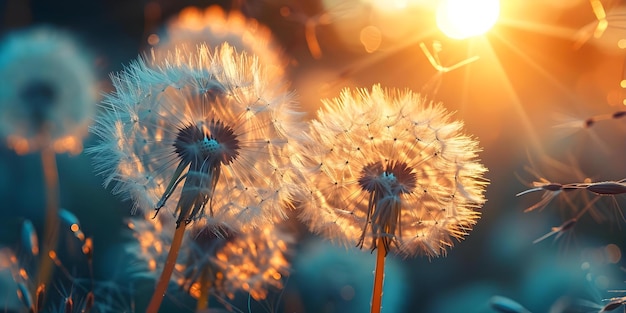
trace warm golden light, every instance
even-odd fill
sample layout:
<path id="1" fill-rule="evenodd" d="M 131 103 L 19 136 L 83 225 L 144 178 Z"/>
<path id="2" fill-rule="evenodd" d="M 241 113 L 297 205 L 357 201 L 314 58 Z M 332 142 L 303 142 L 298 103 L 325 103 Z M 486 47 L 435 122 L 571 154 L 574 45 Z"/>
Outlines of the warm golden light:
<path id="1" fill-rule="evenodd" d="M 437 10 L 436 17 L 437 25 L 442 32 L 449 37 L 456 39 L 463 39 L 484 34 L 495 25 L 499 16 L 500 8 L 500 4 L 499 0 L 441 0 Z"/>

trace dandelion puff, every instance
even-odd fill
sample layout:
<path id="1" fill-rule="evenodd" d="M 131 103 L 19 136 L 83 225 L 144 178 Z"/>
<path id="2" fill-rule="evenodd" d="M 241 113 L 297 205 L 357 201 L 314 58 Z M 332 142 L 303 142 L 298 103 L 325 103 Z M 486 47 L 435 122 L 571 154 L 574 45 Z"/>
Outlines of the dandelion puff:
<path id="1" fill-rule="evenodd" d="M 294 241 L 293 236 L 272 225 L 263 228 L 255 229 L 245 233 L 235 233 L 223 228 L 221 233 L 216 233 L 214 227 L 196 227 L 185 236 L 174 274 L 170 280 L 199 301 L 208 301 L 208 291 L 219 299 L 228 298 L 233 299 L 237 292 L 247 292 L 256 300 L 262 300 L 266 298 L 270 289 L 279 289 L 283 287 L 283 278 L 289 274 L 290 266 L 286 258 Z M 138 242 L 129 246 L 127 251 L 143 261 L 144 265 L 141 272 L 148 273 L 158 272 L 164 262 L 166 253 L 169 248 L 174 230 L 173 223 L 163 223 L 164 218 L 155 221 L 143 219 L 129 219 L 128 224 Z"/>
<path id="2" fill-rule="evenodd" d="M 479 209 L 485 201 L 483 193 L 488 182 L 482 175 L 488 170 L 477 161 L 478 143 L 472 137 L 462 134 L 462 122 L 450 120 L 450 114 L 439 104 L 427 103 L 423 97 L 410 91 L 386 90 L 375 84 L 371 90 L 343 91 L 339 98 L 324 101 L 324 107 L 318 111 L 317 118 L 311 122 L 309 131 L 298 147 L 296 162 L 305 174 L 306 184 L 302 191 L 302 220 L 315 232 L 342 243 L 372 250 L 378 249 L 371 312 L 380 312 L 384 261 L 387 252 L 392 251 L 406 257 L 420 255 L 435 257 L 446 254 L 446 249 L 454 244 L 453 238 L 460 240 L 469 232 L 480 216 Z"/>
<path id="3" fill-rule="evenodd" d="M 5 143 L 19 155 L 39 151 L 41 156 L 46 193 L 46 212 L 42 248 L 43 252 L 39 268 L 39 279 L 44 285 L 49 280 L 53 267 L 49 259 L 44 256 L 55 247 L 57 236 L 56 232 L 58 205 L 58 173 L 55 154 L 66 152 L 77 154 L 82 151 L 82 140 L 94 115 L 96 106 L 96 77 L 89 55 L 69 33 L 43 26 L 8 33 L 0 44 L 0 124 L 0 136 Z"/>
<path id="4" fill-rule="evenodd" d="M 68 152 L 76 154 L 82 151 L 82 140 L 94 115 L 97 101 L 96 77 L 89 54 L 69 33 L 47 27 L 37 27 L 8 33 L 0 45 L 0 80 L 4 83 L 0 84 L 0 134 L 9 146 L 19 154 L 23 154 L 39 150 L 45 146 L 50 146 L 57 152 Z"/>
<path id="5" fill-rule="evenodd" d="M 210 47 L 216 47 L 225 41 L 237 50 L 256 55 L 262 62 L 272 67 L 273 70 L 282 71 L 283 67 L 287 65 L 288 59 L 284 55 L 274 39 L 270 29 L 255 19 L 247 17 L 238 11 L 227 12 L 218 5 L 212 5 L 204 9 L 191 6 L 183 9 L 179 14 L 168 21 L 167 25 L 156 46 L 158 51 L 162 50 L 166 51 L 178 46 L 193 47 L 200 44 L 205 44 Z"/>
<path id="6" fill-rule="evenodd" d="M 476 140 L 461 133 L 462 122 L 450 121 L 450 115 L 441 105 L 429 103 L 419 95 L 408 91 L 387 91 L 376 84 L 371 90 L 343 91 L 340 97 L 324 102 L 325 107 L 311 123 L 307 138 L 299 145 L 298 156 L 300 164 L 306 173 L 307 183 L 300 216 L 313 230 L 341 243 L 376 249 L 376 240 L 382 239 L 387 249 L 405 256 L 425 255 L 431 257 L 441 256 L 452 243 L 452 238 L 462 239 L 480 217 L 478 210 L 484 202 L 483 192 L 487 182 L 482 176 L 487 170 L 477 160 L 478 144 Z"/>
<path id="7" fill-rule="evenodd" d="M 92 130 L 101 140 L 87 151 L 93 155 L 97 172 L 105 177 L 105 185 L 113 185 L 113 192 L 134 201 L 134 208 L 144 211 L 164 209 L 177 215 L 177 225 L 200 219 L 215 220 L 237 230 L 246 225 L 261 225 L 276 216 L 286 217 L 283 208 L 290 203 L 294 180 L 286 150 L 289 135 L 300 132 L 299 123 L 300 113 L 296 111 L 293 97 L 279 77 L 266 74 L 265 68 L 256 57 L 237 53 L 227 43 L 212 51 L 204 44 L 191 51 L 183 49 L 171 51 L 162 59 L 155 56 L 137 59 L 122 72 L 111 76 L 116 92 L 106 95 L 104 102 L 105 112 L 98 117 Z"/>
<path id="8" fill-rule="evenodd" d="M 146 312 L 157 312 L 174 268 L 186 226 L 189 222 L 201 220 L 207 224 L 222 224 L 235 231 L 250 227 L 257 227 L 273 222 L 277 218 L 286 218 L 285 207 L 290 206 L 296 178 L 287 154 L 290 141 L 297 139 L 292 135 L 301 133 L 300 112 L 296 112 L 293 97 L 279 75 L 271 71 L 255 56 L 236 52 L 229 44 L 225 43 L 213 51 L 203 44 L 192 50 L 182 47 L 164 54 L 152 52 L 151 57 L 141 58 L 112 78 L 115 91 L 105 96 L 105 112 L 98 119 L 92 131 L 102 140 L 88 151 L 94 155 L 96 170 L 105 177 L 105 185 L 113 184 L 113 192 L 134 201 L 134 209 L 155 210 L 155 217 L 163 209 L 176 216 L 176 230 L 164 268 Z"/>

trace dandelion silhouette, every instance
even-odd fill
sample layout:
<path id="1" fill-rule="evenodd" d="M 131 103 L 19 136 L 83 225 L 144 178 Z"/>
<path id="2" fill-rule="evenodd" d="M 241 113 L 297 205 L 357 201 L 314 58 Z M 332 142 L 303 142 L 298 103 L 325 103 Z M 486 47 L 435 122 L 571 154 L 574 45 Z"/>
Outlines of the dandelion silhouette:
<path id="1" fill-rule="evenodd" d="M 439 104 L 429 103 L 419 95 L 408 91 L 386 90 L 375 84 L 371 90 L 343 91 L 339 98 L 325 101 L 315 120 L 311 122 L 309 131 L 298 147 L 298 164 L 306 174 L 306 188 L 303 188 L 301 217 L 311 230 L 338 242 L 378 251 L 371 312 L 380 312 L 384 259 L 389 250 L 407 257 L 419 255 L 434 257 L 442 255 L 453 245 L 452 237 L 460 240 L 469 232 L 480 216 L 479 209 L 485 201 L 483 194 L 487 181 L 483 178 L 486 168 L 477 160 L 478 144 L 473 138 L 461 133 L 463 123 L 450 120 L 450 114 Z"/>
<path id="2" fill-rule="evenodd" d="M 269 224 L 261 229 L 254 229 L 245 233 L 235 233 L 224 230 L 220 235 L 216 235 L 215 231 L 209 227 L 196 227 L 185 236 L 176 268 L 171 280 L 199 301 L 208 302 L 203 306 L 208 308 L 209 292 L 227 305 L 225 298 L 234 299 L 236 293 L 242 291 L 249 293 L 256 301 L 266 299 L 270 287 L 278 289 L 283 287 L 282 278 L 289 274 L 289 264 L 286 259 L 289 247 L 293 242 L 293 236 Z M 165 258 L 165 253 L 171 244 L 171 238 L 174 231 L 173 223 L 166 223 L 168 218 L 161 218 L 156 221 L 143 219 L 130 219 L 127 223 L 138 243 L 129 246 L 128 251 L 146 263 L 143 272 L 157 272 Z"/>
<path id="3" fill-rule="evenodd" d="M 68 152 L 76 154 L 82 151 L 82 140 L 95 112 L 97 98 L 96 87 L 96 76 L 88 53 L 70 34 L 53 28 L 42 26 L 8 33 L 0 45 L 0 94 L 0 135 L 9 147 L 19 154 L 24 154 L 38 151 L 41 155 L 46 193 L 46 211 L 41 262 L 38 272 L 40 284 L 47 284 L 54 267 L 46 254 L 56 248 L 58 220 L 58 172 L 56 162 L 56 153 Z"/>
<path id="4" fill-rule="evenodd" d="M 98 145 L 89 148 L 94 157 L 96 170 L 105 177 L 105 185 L 114 184 L 113 192 L 133 200 L 135 209 L 147 210 L 154 209 L 156 214 L 164 209 L 175 214 L 177 227 L 167 262 L 148 310 L 154 313 L 158 309 L 174 266 L 186 224 L 200 220 L 218 230 L 223 226 L 237 232 L 243 229 L 272 223 L 277 218 L 286 218 L 284 208 L 291 205 L 292 192 L 296 180 L 287 154 L 290 135 L 301 133 L 300 113 L 295 111 L 295 103 L 282 78 L 259 62 L 257 57 L 237 52 L 226 43 L 212 51 L 204 44 L 193 50 L 179 49 L 165 53 L 153 53 L 151 57 L 141 58 L 112 78 L 115 91 L 105 97 L 105 112 L 99 116 L 92 130 L 101 139 Z"/>

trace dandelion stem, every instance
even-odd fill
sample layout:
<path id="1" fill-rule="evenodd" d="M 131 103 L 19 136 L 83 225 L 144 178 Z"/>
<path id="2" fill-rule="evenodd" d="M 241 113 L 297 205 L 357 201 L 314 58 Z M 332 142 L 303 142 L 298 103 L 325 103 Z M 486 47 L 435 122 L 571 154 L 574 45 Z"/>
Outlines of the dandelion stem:
<path id="1" fill-rule="evenodd" d="M 162 272 L 146 311 L 148 313 L 157 313 L 167 289 L 171 276 L 173 272 L 185 232 L 186 223 L 181 223 L 176 229 L 168 254 L 165 265 Z"/>
<path id="2" fill-rule="evenodd" d="M 382 306 L 382 299 L 383 287 L 384 273 L 385 259 L 387 251 L 383 242 L 382 238 L 377 238 L 377 254 L 375 271 L 374 276 L 374 281 L 372 297 L 371 306 L 371 313 L 380 313 Z"/>
<path id="3" fill-rule="evenodd" d="M 52 275 L 53 267 L 53 260 L 48 256 L 50 251 L 55 250 L 57 241 L 59 220 L 58 214 L 59 190 L 58 172 L 56 160 L 56 155 L 53 147 L 46 145 L 41 152 L 41 158 L 44 176 L 46 199 L 46 208 L 44 229 L 43 242 L 43 247 L 39 266 L 38 279 L 39 285 L 48 285 Z"/>
<path id="4" fill-rule="evenodd" d="M 205 266 L 202 271 L 200 279 L 200 293 L 197 304 L 197 312 L 201 312 L 201 310 L 208 308 L 209 298 L 209 291 L 211 284 L 209 277 L 209 273 L 208 266 Z"/>

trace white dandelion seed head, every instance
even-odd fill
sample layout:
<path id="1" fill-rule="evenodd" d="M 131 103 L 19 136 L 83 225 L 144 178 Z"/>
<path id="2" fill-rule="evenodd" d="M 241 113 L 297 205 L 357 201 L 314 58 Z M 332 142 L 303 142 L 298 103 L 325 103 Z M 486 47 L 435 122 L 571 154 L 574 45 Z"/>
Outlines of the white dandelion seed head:
<path id="1" fill-rule="evenodd" d="M 148 213 L 158 207 L 179 216 L 177 223 L 201 220 L 211 224 L 224 224 L 235 230 L 250 226 L 258 226 L 272 221 L 276 216 L 286 218 L 284 208 L 290 205 L 296 177 L 286 152 L 293 136 L 302 133 L 301 113 L 297 112 L 293 96 L 281 78 L 267 73 L 264 66 L 256 57 L 237 52 L 225 43 L 213 51 L 203 44 L 193 50 L 178 49 L 170 52 L 163 58 L 153 55 L 136 61 L 120 73 L 111 77 L 116 91 L 105 96 L 104 105 L 105 112 L 98 117 L 92 130 L 101 140 L 87 151 L 93 154 L 96 170 L 105 177 L 105 185 L 113 185 L 113 192 L 133 200 L 136 208 Z"/>
<path id="2" fill-rule="evenodd" d="M 20 154 L 27 153 L 40 149 L 43 145 L 50 145 L 58 152 L 69 152 L 75 154 L 82 151 L 82 141 L 95 112 L 97 97 L 96 75 L 89 53 L 68 33 L 48 27 L 38 27 L 9 33 L 0 45 L 0 89 L 0 134 L 10 147 Z"/>
<path id="3" fill-rule="evenodd" d="M 485 201 L 484 190 L 488 182 L 483 176 L 487 169 L 477 160 L 479 149 L 477 140 L 462 133 L 462 122 L 450 120 L 450 115 L 441 104 L 430 103 L 418 94 L 408 91 L 386 90 L 375 84 L 371 90 L 361 89 L 357 91 L 344 90 L 338 98 L 325 101 L 316 118 L 310 124 L 308 135 L 300 144 L 296 162 L 305 173 L 306 185 L 299 191 L 302 202 L 301 219 L 315 232 L 347 245 L 365 246 L 374 249 L 378 238 L 384 241 L 388 249 L 405 256 L 425 255 L 435 257 L 446 253 L 446 249 L 453 245 L 453 238 L 460 240 L 469 232 L 480 217 L 479 209 Z"/>
<path id="4" fill-rule="evenodd" d="M 294 240 L 292 235 L 272 225 L 268 225 L 262 228 L 254 229 L 245 233 L 238 233 L 223 228 L 221 233 L 216 233 L 213 227 L 196 227 L 185 235 L 173 277 L 170 279 L 197 299 L 200 295 L 200 285 L 202 273 L 210 273 L 209 277 L 211 292 L 223 297 L 234 298 L 237 292 L 247 292 L 256 300 L 265 299 L 271 288 L 279 289 L 283 288 L 283 279 L 290 273 L 290 265 L 287 258 Z M 167 255 L 175 228 L 173 221 L 166 218 L 153 220 L 143 219 L 129 219 L 128 224 L 137 240 L 138 248 L 130 245 L 128 251 L 145 262 L 143 271 L 153 273 L 155 279 L 161 271 Z"/>

